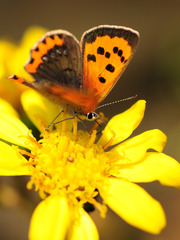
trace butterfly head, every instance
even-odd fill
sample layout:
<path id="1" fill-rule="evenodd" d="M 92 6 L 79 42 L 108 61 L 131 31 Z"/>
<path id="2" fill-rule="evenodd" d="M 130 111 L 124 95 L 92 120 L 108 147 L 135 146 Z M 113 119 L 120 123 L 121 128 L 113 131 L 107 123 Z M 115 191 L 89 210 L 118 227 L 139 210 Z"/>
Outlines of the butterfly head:
<path id="1" fill-rule="evenodd" d="M 93 111 L 89 112 L 85 114 L 80 114 L 77 112 L 74 113 L 77 114 L 78 118 L 82 120 L 93 121 L 99 119 L 101 116 L 97 113 Z"/>
<path id="2" fill-rule="evenodd" d="M 86 120 L 91 121 L 93 121 L 100 118 L 100 115 L 98 113 L 94 112 L 90 112 L 86 114 L 85 113 Z"/>

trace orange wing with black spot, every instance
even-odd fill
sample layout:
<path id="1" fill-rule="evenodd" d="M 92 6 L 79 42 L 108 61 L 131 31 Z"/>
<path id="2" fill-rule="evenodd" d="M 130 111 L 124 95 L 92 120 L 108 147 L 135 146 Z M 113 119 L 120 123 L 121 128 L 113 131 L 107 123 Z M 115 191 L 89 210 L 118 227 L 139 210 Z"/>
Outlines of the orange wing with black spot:
<path id="1" fill-rule="evenodd" d="M 105 98 L 114 86 L 127 66 L 132 57 L 133 56 L 137 46 L 139 36 L 138 32 L 133 30 L 129 28 L 114 26 L 108 26 L 104 25 L 91 29 L 83 34 L 81 41 L 81 47 L 83 62 L 83 88 L 84 88 L 93 95 L 97 97 L 99 103 Z"/>

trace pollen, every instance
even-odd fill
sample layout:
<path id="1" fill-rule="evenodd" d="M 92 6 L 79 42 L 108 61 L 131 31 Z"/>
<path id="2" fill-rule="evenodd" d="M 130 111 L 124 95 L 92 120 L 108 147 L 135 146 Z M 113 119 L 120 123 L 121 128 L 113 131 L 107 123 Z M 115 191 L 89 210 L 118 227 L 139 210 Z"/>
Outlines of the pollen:
<path id="1" fill-rule="evenodd" d="M 71 204 L 83 206 L 84 202 L 90 201 L 98 194 L 98 190 L 103 185 L 105 180 L 108 176 L 110 174 L 108 162 L 108 155 L 103 149 L 103 147 L 95 144 L 96 133 L 95 129 L 91 135 L 87 132 L 78 130 L 75 137 L 73 132 L 64 133 L 66 132 L 49 132 L 47 137 L 40 140 L 41 147 L 39 147 L 31 153 L 33 157 L 30 154 L 29 162 L 32 162 L 33 168 L 31 178 L 27 185 L 28 190 L 34 187 L 36 191 L 38 191 L 41 198 L 44 198 L 50 195 L 56 194 L 65 195 Z"/>

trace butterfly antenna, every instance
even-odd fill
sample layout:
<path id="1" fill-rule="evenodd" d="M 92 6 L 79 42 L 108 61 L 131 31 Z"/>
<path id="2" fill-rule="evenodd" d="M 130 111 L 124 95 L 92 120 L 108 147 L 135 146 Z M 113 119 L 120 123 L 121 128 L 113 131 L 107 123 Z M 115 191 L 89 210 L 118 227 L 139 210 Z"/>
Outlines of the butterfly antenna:
<path id="1" fill-rule="evenodd" d="M 137 97 L 137 93 L 135 96 L 133 96 L 126 98 L 118 100 L 108 103 L 106 103 L 97 107 L 96 109 L 97 109 L 107 106 L 121 102 L 128 101 L 126 100 L 131 100 Z"/>

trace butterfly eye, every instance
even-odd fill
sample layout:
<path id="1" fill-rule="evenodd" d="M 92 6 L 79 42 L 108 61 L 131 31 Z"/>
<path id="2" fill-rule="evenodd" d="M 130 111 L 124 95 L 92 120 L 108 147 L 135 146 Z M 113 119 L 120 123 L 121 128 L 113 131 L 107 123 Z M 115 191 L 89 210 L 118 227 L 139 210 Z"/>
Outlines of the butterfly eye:
<path id="1" fill-rule="evenodd" d="M 86 120 L 92 121 L 97 119 L 100 118 L 100 115 L 95 112 L 90 112 L 86 114 Z"/>

